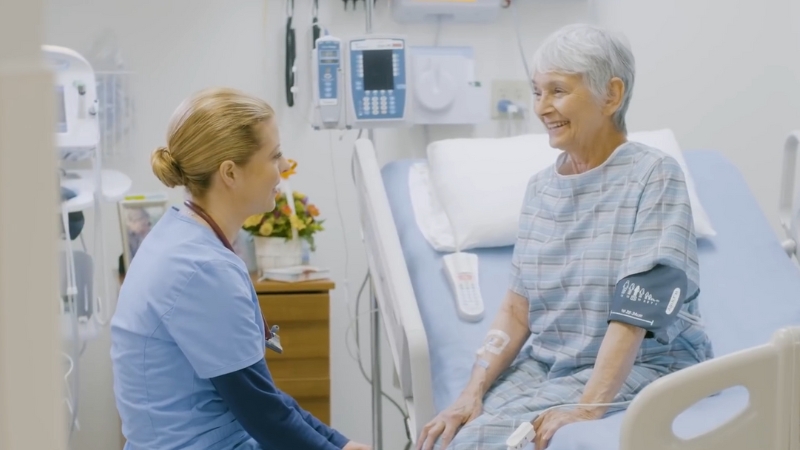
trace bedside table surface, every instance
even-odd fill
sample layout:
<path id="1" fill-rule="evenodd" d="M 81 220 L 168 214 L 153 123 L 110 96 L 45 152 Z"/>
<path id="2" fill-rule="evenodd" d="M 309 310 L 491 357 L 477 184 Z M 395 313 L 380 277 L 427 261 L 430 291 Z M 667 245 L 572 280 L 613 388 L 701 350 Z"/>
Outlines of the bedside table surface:
<path id="1" fill-rule="evenodd" d="M 257 274 L 251 274 L 251 278 L 253 282 L 255 289 L 258 294 L 289 293 L 316 292 L 330 291 L 335 288 L 335 283 L 329 279 L 298 282 L 283 282 L 267 280 L 259 281 Z"/>

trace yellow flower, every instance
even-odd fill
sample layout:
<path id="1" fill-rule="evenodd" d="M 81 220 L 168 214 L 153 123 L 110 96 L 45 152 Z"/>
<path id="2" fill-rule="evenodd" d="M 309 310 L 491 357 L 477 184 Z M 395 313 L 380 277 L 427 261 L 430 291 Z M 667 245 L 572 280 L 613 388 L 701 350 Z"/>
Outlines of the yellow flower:
<path id="1" fill-rule="evenodd" d="M 273 227 L 272 223 L 268 222 L 264 222 L 266 223 L 262 224 L 259 230 L 259 234 L 263 236 L 269 236 L 273 231 Z"/>
<path id="2" fill-rule="evenodd" d="M 253 227 L 258 226 L 263 218 L 263 215 L 259 214 L 258 215 L 254 215 L 247 218 L 244 223 L 243 227 Z"/>
<path id="3" fill-rule="evenodd" d="M 290 165 L 290 168 L 286 171 L 280 174 L 280 175 L 283 179 L 287 179 L 292 175 L 296 174 L 295 170 L 297 166 L 297 162 L 291 159 L 288 160 L 288 161 Z"/>
<path id="4" fill-rule="evenodd" d="M 290 220 L 292 227 L 300 231 L 306 228 L 306 224 L 295 215 L 290 215 Z"/>

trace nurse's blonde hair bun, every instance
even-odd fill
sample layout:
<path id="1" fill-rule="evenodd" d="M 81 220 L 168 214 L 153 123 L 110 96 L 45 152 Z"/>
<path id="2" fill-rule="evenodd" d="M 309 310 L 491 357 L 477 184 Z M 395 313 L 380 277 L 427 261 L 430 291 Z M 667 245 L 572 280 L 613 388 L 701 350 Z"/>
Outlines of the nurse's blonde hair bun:
<path id="1" fill-rule="evenodd" d="M 151 156 L 152 169 L 157 178 L 167 187 L 184 186 L 194 198 L 202 197 L 210 186 L 213 175 L 224 161 L 231 161 L 238 165 L 244 166 L 261 146 L 255 125 L 270 120 L 274 115 L 274 109 L 263 100 L 236 90 L 227 88 L 211 88 L 197 92 L 182 102 L 171 118 L 167 135 L 167 146 L 156 149 Z"/>
<path id="2" fill-rule="evenodd" d="M 153 153 L 151 157 L 151 163 L 153 171 L 156 176 L 162 183 L 168 187 L 184 186 L 186 183 L 184 175 L 180 167 L 171 154 L 167 147 L 158 147 Z"/>

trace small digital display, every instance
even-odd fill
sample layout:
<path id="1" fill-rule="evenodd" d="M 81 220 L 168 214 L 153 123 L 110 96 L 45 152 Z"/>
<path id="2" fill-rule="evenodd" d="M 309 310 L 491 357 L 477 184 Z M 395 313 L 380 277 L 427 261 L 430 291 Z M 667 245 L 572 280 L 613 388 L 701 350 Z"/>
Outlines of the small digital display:
<path id="1" fill-rule="evenodd" d="M 364 89 L 368 91 L 383 90 L 394 90 L 393 61 L 393 50 L 370 50 L 363 52 L 363 57 Z"/>
<path id="2" fill-rule="evenodd" d="M 56 129 L 58 133 L 66 133 L 67 131 L 66 110 L 65 105 L 64 90 L 63 86 L 56 86 Z"/>
<path id="3" fill-rule="evenodd" d="M 322 64 L 337 64 L 339 60 L 335 59 L 321 59 L 320 62 Z"/>
<path id="4" fill-rule="evenodd" d="M 334 50 L 323 50 L 319 52 L 320 57 L 323 58 L 336 58 L 338 52 Z"/>

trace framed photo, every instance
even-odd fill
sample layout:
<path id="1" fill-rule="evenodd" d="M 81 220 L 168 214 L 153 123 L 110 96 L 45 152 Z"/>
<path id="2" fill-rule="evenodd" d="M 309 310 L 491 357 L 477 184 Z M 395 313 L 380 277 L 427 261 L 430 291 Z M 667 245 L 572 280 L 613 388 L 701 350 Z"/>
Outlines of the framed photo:
<path id="1" fill-rule="evenodd" d="M 165 194 L 154 194 L 152 195 L 134 195 L 125 197 L 118 205 L 123 251 L 123 262 L 126 270 L 129 266 L 142 243 L 152 228 L 165 213 L 168 207 L 168 201 Z"/>

